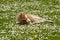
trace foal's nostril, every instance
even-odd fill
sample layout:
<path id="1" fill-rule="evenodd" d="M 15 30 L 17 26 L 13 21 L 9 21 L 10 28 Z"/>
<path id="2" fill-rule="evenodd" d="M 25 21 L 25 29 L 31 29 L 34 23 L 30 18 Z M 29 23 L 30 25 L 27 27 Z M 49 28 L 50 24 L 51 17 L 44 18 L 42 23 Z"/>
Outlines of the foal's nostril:
<path id="1" fill-rule="evenodd" d="M 21 20 L 25 23 L 28 21 L 25 20 Z"/>
<path id="2" fill-rule="evenodd" d="M 27 20 L 23 20 L 21 21 L 25 21 Z"/>

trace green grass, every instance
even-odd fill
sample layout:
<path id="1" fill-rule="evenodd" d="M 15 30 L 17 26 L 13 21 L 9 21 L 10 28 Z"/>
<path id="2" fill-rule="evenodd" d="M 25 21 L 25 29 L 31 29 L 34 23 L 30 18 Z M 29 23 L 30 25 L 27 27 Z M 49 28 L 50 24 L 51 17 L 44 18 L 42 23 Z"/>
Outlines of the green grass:
<path id="1" fill-rule="evenodd" d="M 60 0 L 0 0 L 0 40 L 60 40 Z M 22 25 L 16 24 L 16 14 L 20 13 L 18 12 L 27 12 L 29 14 L 30 13 L 36 15 L 37 15 L 44 18 L 48 18 L 48 19 L 53 21 L 53 24 L 49 23 L 44 23 L 29 25 Z"/>

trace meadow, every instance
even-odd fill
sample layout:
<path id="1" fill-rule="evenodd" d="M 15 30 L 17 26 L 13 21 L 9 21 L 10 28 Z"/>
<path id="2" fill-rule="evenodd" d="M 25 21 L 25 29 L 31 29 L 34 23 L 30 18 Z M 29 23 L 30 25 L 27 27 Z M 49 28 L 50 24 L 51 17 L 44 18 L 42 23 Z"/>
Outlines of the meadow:
<path id="1" fill-rule="evenodd" d="M 60 0 L 0 0 L 0 40 L 60 40 Z M 49 22 L 43 23 L 39 23 L 38 25 L 38 23 L 30 25 L 23 25 L 17 24 L 16 17 L 16 15 L 20 12 L 27 12 L 28 14 L 32 14 L 40 16 L 38 17 L 46 18 L 53 21 L 53 23 L 47 23 Z"/>

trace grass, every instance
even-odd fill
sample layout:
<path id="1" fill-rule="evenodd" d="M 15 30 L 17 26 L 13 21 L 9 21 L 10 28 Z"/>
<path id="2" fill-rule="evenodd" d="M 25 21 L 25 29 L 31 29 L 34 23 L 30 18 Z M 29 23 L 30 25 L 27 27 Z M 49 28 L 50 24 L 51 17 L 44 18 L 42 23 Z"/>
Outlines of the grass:
<path id="1" fill-rule="evenodd" d="M 0 0 L 0 40 L 60 40 L 60 0 Z M 53 24 L 49 23 L 44 23 L 29 25 L 20 25 L 16 24 L 16 14 L 20 13 L 18 12 L 23 12 L 21 11 L 26 12 L 29 14 L 30 13 L 36 15 L 37 15 L 44 18 L 48 18 L 48 19 L 53 21 Z"/>

